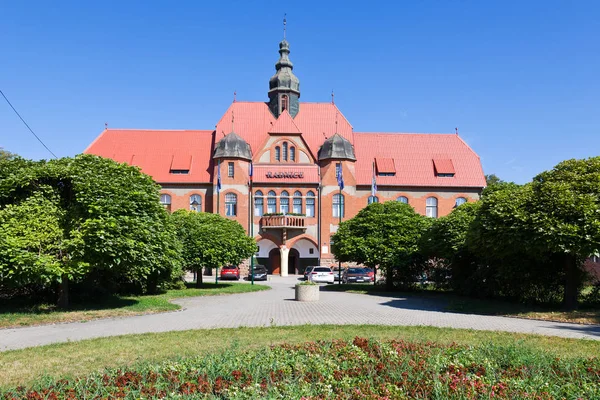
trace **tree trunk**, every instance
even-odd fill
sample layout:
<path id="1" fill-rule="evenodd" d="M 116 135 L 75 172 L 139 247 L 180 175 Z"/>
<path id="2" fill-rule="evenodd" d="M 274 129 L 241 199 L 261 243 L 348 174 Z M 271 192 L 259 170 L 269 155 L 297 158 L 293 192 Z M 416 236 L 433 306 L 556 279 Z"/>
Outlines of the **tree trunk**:
<path id="1" fill-rule="evenodd" d="M 375 286 L 377 282 L 377 266 L 374 266 L 373 269 L 374 273 L 374 277 L 373 282 Z"/>
<path id="2" fill-rule="evenodd" d="M 67 275 L 63 274 L 61 278 L 61 282 L 59 286 L 59 288 L 58 307 L 62 309 L 67 309 L 69 306 L 70 301 L 69 300 L 69 280 Z"/>
<path id="3" fill-rule="evenodd" d="M 576 257 L 570 254 L 565 254 L 564 258 L 565 276 L 565 281 L 564 294 L 563 305 L 564 309 L 570 311 L 576 309 L 578 305 L 578 298 L 577 266 Z"/>
<path id="4" fill-rule="evenodd" d="M 393 267 L 388 266 L 385 270 L 386 276 L 386 290 L 389 291 L 393 291 L 394 287 L 393 278 Z"/>
<path id="5" fill-rule="evenodd" d="M 196 273 L 196 288 L 201 288 L 203 283 L 203 268 L 200 268 Z"/>

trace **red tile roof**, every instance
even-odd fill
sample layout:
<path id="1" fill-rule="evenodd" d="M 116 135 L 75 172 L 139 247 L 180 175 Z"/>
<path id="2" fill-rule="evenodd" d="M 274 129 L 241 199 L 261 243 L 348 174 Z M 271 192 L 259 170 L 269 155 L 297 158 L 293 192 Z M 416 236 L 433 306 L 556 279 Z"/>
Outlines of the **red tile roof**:
<path id="1" fill-rule="evenodd" d="M 284 110 L 282 114 L 278 118 L 275 123 L 272 127 L 269 133 L 278 134 L 299 134 L 301 133 L 288 111 Z"/>
<path id="2" fill-rule="evenodd" d="M 280 164 L 270 164 L 268 165 L 262 164 L 253 166 L 253 183 L 283 183 L 285 184 L 312 183 L 319 184 L 319 167 L 316 165 Z"/>
<path id="3" fill-rule="evenodd" d="M 268 133 L 275 128 L 276 120 L 265 102 L 239 102 L 239 101 L 231 104 L 216 126 L 216 136 L 218 140 L 231 131 L 231 114 L 233 110 L 235 117 L 235 132 L 249 143 L 254 154 L 258 154 L 258 150 L 266 140 Z M 313 154 L 317 154 L 319 148 L 327 137 L 333 136 L 336 131 L 335 119 L 338 114 L 338 123 L 337 130 L 339 134 L 353 143 L 352 127 L 335 105 L 330 103 L 300 103 L 300 110 L 292 122 L 297 126 L 310 149 Z"/>
<path id="4" fill-rule="evenodd" d="M 414 134 L 392 133 L 358 133 L 354 132 L 356 159 L 356 180 L 358 185 L 371 185 L 372 177 L 372 164 L 376 157 L 393 159 L 396 171 L 395 176 L 376 176 L 378 187 L 389 185 L 402 186 L 457 187 L 485 187 L 485 180 L 479 157 L 457 134 Z M 454 177 L 436 177 L 434 170 L 432 159 L 451 159 L 455 172 Z"/>
<path id="5" fill-rule="evenodd" d="M 102 132 L 96 139 L 84 152 L 114 159 L 119 162 L 124 162 L 141 167 L 142 172 L 152 176 L 157 183 L 211 183 L 213 135 L 213 131 L 171 130 L 141 130 L 109 129 Z M 170 169 L 189 170 L 188 174 L 171 174 Z"/>
<path id="6" fill-rule="evenodd" d="M 396 171 L 393 158 L 388 158 L 376 157 L 375 161 L 377 173 L 395 173 Z"/>
<path id="7" fill-rule="evenodd" d="M 440 174 L 455 174 L 455 170 L 451 159 L 449 158 L 436 158 L 432 159 L 435 170 L 435 173 Z"/>

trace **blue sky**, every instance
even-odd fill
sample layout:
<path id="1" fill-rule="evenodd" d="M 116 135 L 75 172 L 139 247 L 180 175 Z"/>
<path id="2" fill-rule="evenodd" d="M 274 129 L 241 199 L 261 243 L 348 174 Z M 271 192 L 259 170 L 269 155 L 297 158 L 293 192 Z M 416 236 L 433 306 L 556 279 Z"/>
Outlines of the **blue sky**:
<path id="1" fill-rule="evenodd" d="M 72 156 L 81 152 L 105 127 L 168 129 L 212 129 L 232 100 L 235 89 L 239 100 L 266 101 L 269 80 L 278 57 L 278 43 L 282 37 L 282 16 L 287 13 L 291 59 L 301 83 L 301 101 L 329 101 L 332 88 L 338 106 L 357 131 L 452 133 L 455 127 L 481 158 L 485 173 L 495 173 L 503 179 L 523 183 L 564 159 L 599 156 L 600 142 L 600 1 L 496 1 L 260 2 L 238 1 L 221 2 L 177 1 L 28 2 L 0 0 L 0 87 L 30 125 L 57 156 Z M 30 159 L 49 158 L 49 154 L 26 129 L 0 97 L 0 146 Z"/>

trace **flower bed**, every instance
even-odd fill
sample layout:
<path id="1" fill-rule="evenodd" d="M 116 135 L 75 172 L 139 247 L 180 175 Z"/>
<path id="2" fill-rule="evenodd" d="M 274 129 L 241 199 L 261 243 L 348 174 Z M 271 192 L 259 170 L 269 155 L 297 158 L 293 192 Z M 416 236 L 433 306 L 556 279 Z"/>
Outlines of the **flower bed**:
<path id="1" fill-rule="evenodd" d="M 40 383 L 30 388 L 22 387 L 0 393 L 0 399 L 86 399 L 196 398 L 256 399 L 261 398 L 331 399 L 509 399 L 600 398 L 600 361 L 596 358 L 563 360 L 518 345 L 507 347 L 494 346 L 472 347 L 398 341 L 375 341 L 357 337 L 353 341 L 311 342 L 299 345 L 283 345 L 264 350 L 244 352 L 237 348 L 223 353 L 154 365 L 143 365 L 126 370 L 110 370 L 84 378 Z"/>

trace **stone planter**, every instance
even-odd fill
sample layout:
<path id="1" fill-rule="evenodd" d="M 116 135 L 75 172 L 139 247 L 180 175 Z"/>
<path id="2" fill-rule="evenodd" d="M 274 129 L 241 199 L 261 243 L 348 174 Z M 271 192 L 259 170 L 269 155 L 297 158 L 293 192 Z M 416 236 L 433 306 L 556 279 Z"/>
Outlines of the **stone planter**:
<path id="1" fill-rule="evenodd" d="M 295 285 L 295 300 L 298 301 L 311 302 L 319 300 L 319 289 L 320 289 L 319 285 Z"/>

